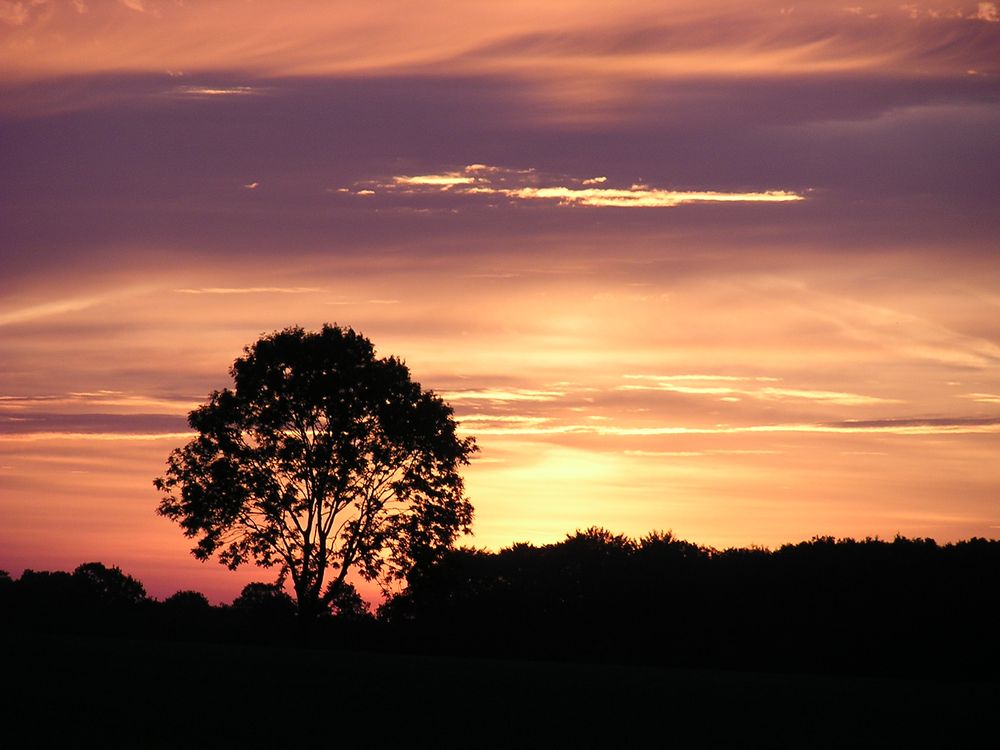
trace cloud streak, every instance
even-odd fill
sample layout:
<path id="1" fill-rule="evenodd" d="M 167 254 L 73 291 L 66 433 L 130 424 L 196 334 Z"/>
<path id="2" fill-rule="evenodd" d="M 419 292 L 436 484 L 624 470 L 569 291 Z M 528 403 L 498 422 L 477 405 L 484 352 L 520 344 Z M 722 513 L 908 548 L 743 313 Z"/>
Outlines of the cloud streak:
<path id="1" fill-rule="evenodd" d="M 843 392 L 787 388 L 772 386 L 742 387 L 731 385 L 707 384 L 716 381 L 727 383 L 735 381 L 753 381 L 774 382 L 777 378 L 748 378 L 728 376 L 659 376 L 625 375 L 628 379 L 649 381 L 637 384 L 632 383 L 617 386 L 615 390 L 626 391 L 663 391 L 680 394 L 718 396 L 740 396 L 763 400 L 781 400 L 786 399 L 808 401 L 853 406 L 865 406 L 877 404 L 899 403 L 899 400 Z M 702 381 L 702 385 L 690 385 L 694 381 Z"/>
<path id="2" fill-rule="evenodd" d="M 540 418 L 513 424 L 488 424 L 489 420 L 460 417 L 459 421 L 464 425 L 468 421 L 475 424 L 475 433 L 487 435 L 524 436 L 590 435 L 608 437 L 638 437 L 693 436 L 787 433 L 852 434 L 868 433 L 907 436 L 920 436 L 1000 433 L 1000 418 L 974 419 L 916 419 L 849 421 L 829 423 L 805 423 L 738 425 L 723 425 L 712 427 L 696 427 L 665 425 L 653 426 L 623 426 L 584 424 L 558 424 L 551 420 Z"/>
<path id="3" fill-rule="evenodd" d="M 164 433 L 128 432 L 41 431 L 37 432 L 0 433 L 0 443 L 40 443 L 56 441 L 63 441 L 86 442 L 92 441 L 101 442 L 155 442 L 166 441 L 177 443 L 189 440 L 196 435 L 191 432 L 168 432 Z"/>
<path id="4" fill-rule="evenodd" d="M 643 184 L 632 184 L 626 187 L 592 187 L 607 182 L 607 178 L 574 178 L 544 174 L 535 169 L 514 169 L 482 164 L 470 164 L 459 170 L 435 174 L 397 175 L 386 181 L 366 181 L 355 186 L 355 195 L 371 195 L 383 192 L 393 195 L 420 196 L 460 196 L 480 199 L 502 197 L 514 202 L 541 202 L 567 207 L 667 208 L 700 203 L 784 203 L 805 200 L 805 195 L 785 190 L 769 190 L 745 192 L 730 192 L 711 190 L 675 190 L 653 187 Z"/>
<path id="5" fill-rule="evenodd" d="M 446 390 L 440 394 L 444 399 L 450 402 L 474 401 L 499 402 L 537 401 L 542 402 L 555 400 L 566 395 L 566 391 L 523 389 L 490 389 Z"/>
<path id="6" fill-rule="evenodd" d="M 315 287 L 279 287 L 256 286 L 252 287 L 211 287 L 189 288 L 179 288 L 172 290 L 176 293 L 196 295 L 233 295 L 256 294 L 308 294 L 325 292 L 323 288 Z"/>
<path id="7" fill-rule="evenodd" d="M 166 398 L 143 394 L 136 394 L 115 390 L 102 390 L 90 392 L 73 392 L 65 394 L 33 395 L 20 396 L 8 395 L 0 395 L 0 414 L 9 411 L 30 411 L 40 406 L 46 409 L 59 408 L 90 409 L 94 407 L 119 407 L 126 411 L 144 410 L 157 413 L 176 414 L 185 414 L 197 405 L 197 398 Z"/>
<path id="8" fill-rule="evenodd" d="M 196 97 L 221 97 L 244 96 L 259 94 L 260 91 L 250 86 L 237 86 L 219 87 L 197 86 L 179 86 L 174 89 L 174 93 L 181 96 Z"/>

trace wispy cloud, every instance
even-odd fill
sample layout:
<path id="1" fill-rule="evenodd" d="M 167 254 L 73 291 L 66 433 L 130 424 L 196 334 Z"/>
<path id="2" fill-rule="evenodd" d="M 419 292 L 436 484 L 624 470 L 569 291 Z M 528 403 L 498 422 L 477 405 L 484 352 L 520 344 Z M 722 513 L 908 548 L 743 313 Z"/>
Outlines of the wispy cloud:
<path id="1" fill-rule="evenodd" d="M 551 418 L 516 415 L 470 414 L 457 417 L 458 421 L 467 428 L 474 425 L 476 431 L 488 430 L 490 425 L 505 425 L 510 426 L 514 429 L 520 428 L 529 429 L 542 426 L 552 422 Z M 511 434 L 528 434 L 515 432 Z"/>
<path id="2" fill-rule="evenodd" d="M 852 339 L 876 345 L 895 356 L 899 356 L 935 362 L 961 368 L 992 368 L 1000 364 L 1000 346 L 989 337 L 972 335 L 944 324 L 939 320 L 880 302 L 876 303 L 845 294 L 832 294 L 801 282 L 771 278 L 767 284 L 772 290 L 791 294 L 799 298 L 799 304 L 808 309 L 811 316 L 826 321 Z"/>
<path id="3" fill-rule="evenodd" d="M 804 423 L 741 425 L 720 425 L 708 427 L 698 427 L 667 425 L 653 426 L 630 426 L 560 423 L 552 419 L 538 418 L 522 421 L 511 420 L 509 425 L 499 420 L 459 418 L 459 422 L 470 432 L 469 423 L 475 424 L 475 434 L 536 436 L 555 435 L 593 435 L 615 437 L 631 437 L 719 435 L 779 433 L 823 433 L 834 434 L 879 433 L 908 436 L 962 434 L 1000 433 L 1000 418 L 976 419 L 914 419 L 851 421 L 824 423 Z"/>
<path id="4" fill-rule="evenodd" d="M 1000 23 L 1000 14 L 995 3 L 991 2 L 978 2 L 977 12 L 972 16 L 978 20 L 985 21 L 991 23 Z"/>
<path id="5" fill-rule="evenodd" d="M 974 11 L 970 12 L 963 8 L 954 6 L 948 7 L 930 6 L 914 3 L 908 3 L 900 4 L 898 10 L 916 20 L 948 20 L 961 19 L 994 23 L 1000 22 L 1000 15 L 998 15 L 996 4 L 992 2 L 979 2 Z M 865 9 L 860 6 L 844 9 L 857 15 L 865 15 Z M 868 13 L 869 18 L 879 18 L 878 14 Z"/>
<path id="6" fill-rule="evenodd" d="M 995 417 L 990 418 L 941 417 L 939 418 L 908 418 L 869 420 L 849 420 L 830 423 L 825 426 L 837 429 L 861 430 L 927 430 L 932 432 L 939 429 L 943 431 L 962 431 L 966 430 L 974 432 L 980 431 L 989 432 L 997 431 L 1000 426 L 1000 418 Z"/>
<path id="7" fill-rule="evenodd" d="M 0 432 L 0 443 L 26 443 L 60 441 L 70 441 L 85 442 L 89 441 L 106 442 L 143 442 L 166 441 L 177 442 L 189 440 L 196 435 L 192 432 L 142 433 L 138 432 L 56 432 L 32 432 L 4 434 Z"/>
<path id="8" fill-rule="evenodd" d="M 966 394 L 962 394 L 958 397 L 969 399 L 983 403 L 1000 404 L 1000 394 L 984 393 L 968 393 Z"/>
<path id="9" fill-rule="evenodd" d="M 735 449 L 706 449 L 708 450 L 684 451 L 631 450 L 622 451 L 624 455 L 636 457 L 653 458 L 719 456 L 734 456 L 749 455 L 753 456 L 766 455 L 780 455 L 783 451 L 763 449 L 759 450 L 749 449 L 745 450 Z"/>
<path id="10" fill-rule="evenodd" d="M 49 394 L 17 396 L 13 395 L 0 395 L 0 412 L 33 410 L 39 407 L 46 409 L 73 407 L 77 411 L 81 408 L 92 409 L 96 407 L 122 407 L 128 410 L 172 414 L 185 414 L 197 404 L 198 398 L 167 398 L 144 394 L 129 393 L 118 390 L 99 390 L 84 392 L 71 392 L 64 394 Z"/>
<path id="11" fill-rule="evenodd" d="M 764 203 L 798 201 L 803 199 L 802 195 L 786 191 L 773 191 L 734 193 L 711 191 L 677 191 L 651 188 L 647 186 L 634 184 L 625 189 L 601 188 L 571 188 L 562 186 L 539 188 L 524 187 L 516 190 L 496 190 L 499 194 L 522 200 L 555 200 L 561 205 L 573 206 L 657 208 L 672 207 L 695 203 L 726 202 L 753 202 Z"/>
<path id="12" fill-rule="evenodd" d="M 179 288 L 172 290 L 176 293 L 187 294 L 216 294 L 220 295 L 243 294 L 303 294 L 324 292 L 324 289 L 316 287 L 202 287 L 198 288 Z"/>
<path id="13" fill-rule="evenodd" d="M 187 85 L 176 87 L 172 90 L 174 94 L 182 96 L 193 97 L 223 97 L 246 96 L 259 94 L 260 90 L 254 87 L 248 86 L 238 86 L 218 87 L 204 86 Z"/>
<path id="14" fill-rule="evenodd" d="M 779 382 L 781 378 L 766 376 L 744 376 L 709 374 L 675 374 L 669 375 L 647 374 L 624 374 L 623 378 L 631 380 L 641 380 L 654 381 L 660 383 L 670 383 L 678 381 L 706 381 L 739 382 L 751 381 L 756 382 Z"/>
<path id="15" fill-rule="evenodd" d="M 470 164 L 459 170 L 413 175 L 397 175 L 387 179 L 362 182 L 355 185 L 357 195 L 380 192 L 412 196 L 449 194 L 494 199 L 500 197 L 515 202 L 542 202 L 562 206 L 635 208 L 668 208 L 697 203 L 779 203 L 805 200 L 805 195 L 785 190 L 768 190 L 745 192 L 730 192 L 711 190 L 676 190 L 635 183 L 620 187 L 605 187 L 608 177 L 576 178 L 563 175 L 545 174 L 533 169 L 514 169 L 482 164 Z"/>
<path id="16" fill-rule="evenodd" d="M 444 191 L 457 186 L 474 184 L 476 178 L 460 172 L 447 172 L 447 173 L 410 176 L 399 176 L 393 177 L 393 184 L 401 186 L 436 187 Z"/>
<path id="17" fill-rule="evenodd" d="M 0 0 L 0 21 L 4 22 L 12 26 L 20 26 L 26 23 L 31 17 L 30 7 L 34 3 L 26 2 L 18 2 L 10 0 Z"/>
<path id="18" fill-rule="evenodd" d="M 0 314 L 0 326 L 26 322 L 43 317 L 71 312 L 76 312 L 87 308 L 99 303 L 102 299 L 95 297 L 88 297 L 49 302 L 25 307 Z"/>
<path id="19" fill-rule="evenodd" d="M 549 401 L 566 396 L 566 391 L 522 389 L 470 389 L 468 390 L 454 390 L 442 391 L 441 396 L 448 401 L 478 401 L 501 402 L 530 401 Z"/>
<path id="20" fill-rule="evenodd" d="M 6 326 L 30 322 L 38 319 L 78 312 L 107 303 L 118 298 L 144 292 L 146 289 L 137 287 L 118 291 L 87 296 L 69 297 L 31 304 L 9 310 L 5 312 L 0 311 L 0 326 Z"/>
<path id="21" fill-rule="evenodd" d="M 775 378 L 724 376 L 657 376 L 625 375 L 629 379 L 646 381 L 641 383 L 632 383 L 616 386 L 615 391 L 663 391 L 681 394 L 738 397 L 745 397 L 762 400 L 800 400 L 852 406 L 895 403 L 900 400 L 835 391 L 790 388 L 771 386 L 742 386 L 729 383 L 753 381 L 774 382 Z M 702 381 L 701 385 L 691 385 L 691 381 Z"/>

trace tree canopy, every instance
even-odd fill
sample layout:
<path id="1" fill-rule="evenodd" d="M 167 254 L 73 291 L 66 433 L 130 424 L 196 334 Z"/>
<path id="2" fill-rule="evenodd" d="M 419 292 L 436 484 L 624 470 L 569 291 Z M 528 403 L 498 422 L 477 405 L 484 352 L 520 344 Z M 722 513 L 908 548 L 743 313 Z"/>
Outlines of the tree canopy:
<path id="1" fill-rule="evenodd" d="M 311 617 L 325 611 L 347 593 L 347 574 L 353 570 L 385 587 L 404 576 L 413 564 L 434 558 L 470 528 L 473 512 L 459 469 L 476 449 L 474 438 L 458 436 L 452 410 L 441 398 L 412 381 L 407 366 L 396 357 L 377 358 L 371 341 L 351 329 L 326 325 L 317 333 L 293 327 L 266 335 L 247 347 L 230 369 L 234 387 L 213 392 L 206 404 L 190 412 L 188 422 L 198 436 L 169 455 L 165 474 L 153 482 L 164 494 L 157 512 L 179 524 L 186 535 L 197 540 L 192 554 L 203 560 L 216 556 L 231 569 L 247 562 L 279 567 L 279 581 L 291 578 L 300 614 Z"/>

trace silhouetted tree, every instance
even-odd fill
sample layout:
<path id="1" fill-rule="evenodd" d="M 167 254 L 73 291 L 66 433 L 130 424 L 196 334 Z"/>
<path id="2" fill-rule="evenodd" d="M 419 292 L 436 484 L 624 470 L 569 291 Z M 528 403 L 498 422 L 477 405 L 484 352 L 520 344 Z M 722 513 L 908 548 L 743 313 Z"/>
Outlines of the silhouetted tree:
<path id="1" fill-rule="evenodd" d="M 233 609 L 254 615 L 271 616 L 284 616 L 293 614 L 295 610 L 295 604 L 291 597 L 275 584 L 259 582 L 252 582 L 245 585 L 240 594 L 232 603 Z"/>
<path id="2" fill-rule="evenodd" d="M 198 540 L 192 554 L 203 560 L 215 554 L 232 569 L 248 561 L 280 568 L 279 581 L 291 576 L 299 613 L 307 620 L 324 612 L 341 595 L 350 569 L 387 587 L 415 563 L 451 546 L 459 532 L 468 531 L 473 512 L 458 469 L 476 448 L 473 438 L 459 438 L 449 405 L 411 380 L 407 367 L 397 357 L 376 358 L 372 342 L 350 329 L 326 325 L 317 334 L 294 327 L 258 339 L 230 368 L 235 388 L 214 392 L 207 403 L 189 414 L 189 423 L 199 436 L 170 455 L 165 475 L 154 483 L 165 495 L 157 511 L 180 524 L 185 534 Z"/>
<path id="3" fill-rule="evenodd" d="M 338 617 L 348 620 L 365 620 L 372 617 L 367 604 L 353 585 L 345 582 L 337 594 L 330 603 L 331 612 Z"/>
<path id="4" fill-rule="evenodd" d="M 73 577 L 86 587 L 86 590 L 103 603 L 115 605 L 137 605 L 147 599 L 147 594 L 142 584 L 137 579 L 125 574 L 116 566 L 109 568 L 99 562 L 83 563 L 74 570 Z"/>
<path id="5" fill-rule="evenodd" d="M 207 598 L 203 593 L 192 590 L 180 590 L 166 598 L 163 603 L 165 607 L 171 610 L 181 612 L 202 612 L 212 608 Z"/>
<path id="6" fill-rule="evenodd" d="M 17 583 L 17 588 L 20 599 L 28 606 L 44 606 L 51 602 L 54 606 L 65 607 L 78 605 L 82 598 L 80 581 L 71 574 L 64 571 L 35 571 L 31 569 L 25 569 Z"/>
<path id="7" fill-rule="evenodd" d="M 12 597 L 15 587 L 14 581 L 6 570 L 0 570 L 0 605 L 3 605 L 6 610 L 8 606 L 8 602 Z"/>

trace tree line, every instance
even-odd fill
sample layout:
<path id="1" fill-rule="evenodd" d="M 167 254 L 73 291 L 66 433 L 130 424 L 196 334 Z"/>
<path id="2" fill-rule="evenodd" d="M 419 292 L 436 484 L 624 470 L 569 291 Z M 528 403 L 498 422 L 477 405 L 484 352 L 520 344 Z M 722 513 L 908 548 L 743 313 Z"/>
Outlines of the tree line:
<path id="1" fill-rule="evenodd" d="M 757 547 L 716 550 L 678 539 L 670 533 L 653 533 L 637 540 L 596 527 L 575 533 L 560 543 L 541 546 L 518 544 L 497 552 L 461 548 L 445 555 L 438 563 L 411 571 L 408 589 L 385 605 L 385 616 L 412 634 L 414 642 L 490 654 L 621 660 L 674 666 L 859 673 L 943 673 L 976 676 L 999 673 L 1000 655 L 996 634 L 1000 580 L 1000 541 L 977 538 L 941 546 L 931 539 L 839 539 L 822 537 L 772 550 Z"/>
<path id="2" fill-rule="evenodd" d="M 596 527 L 547 545 L 516 544 L 496 552 L 471 548 L 452 549 L 409 570 L 405 587 L 372 613 L 352 588 L 316 620 L 311 644 L 319 647 L 505 657 L 630 662 L 678 667 L 825 672 L 932 674 L 987 677 L 1000 675 L 1000 656 L 996 636 L 1000 579 L 1000 541 L 977 538 L 941 546 L 930 539 L 838 539 L 822 537 L 772 550 L 757 547 L 717 550 L 680 540 L 667 531 L 635 539 Z M 180 591 L 160 602 L 149 598 L 140 582 L 116 568 L 88 562 L 71 573 L 25 571 L 17 581 L 0 573 L 0 604 L 8 626 L 137 637 L 298 643 L 300 618 L 292 598 L 274 584 L 250 583 L 230 605 L 212 607 L 198 591 Z"/>
<path id="3" fill-rule="evenodd" d="M 294 600 L 280 585 L 263 582 L 248 583 L 230 604 L 212 605 L 203 593 L 193 590 L 180 590 L 160 601 L 150 597 L 142 583 L 116 566 L 109 567 L 99 562 L 82 563 L 73 572 L 25 570 L 18 579 L 13 579 L 8 572 L 0 570 L 0 628 L 35 632 L 72 633 L 123 638 L 156 638 L 222 642 L 301 643 L 301 629 Z M 320 618 L 319 625 L 327 628 L 316 632 L 317 642 L 334 629 L 355 631 L 361 623 L 373 619 L 367 605 L 352 585 L 346 584 L 337 599 L 329 604 L 325 618 Z"/>

